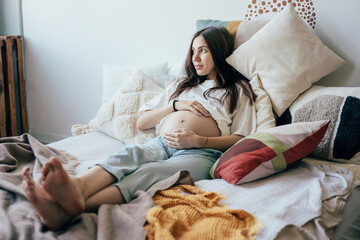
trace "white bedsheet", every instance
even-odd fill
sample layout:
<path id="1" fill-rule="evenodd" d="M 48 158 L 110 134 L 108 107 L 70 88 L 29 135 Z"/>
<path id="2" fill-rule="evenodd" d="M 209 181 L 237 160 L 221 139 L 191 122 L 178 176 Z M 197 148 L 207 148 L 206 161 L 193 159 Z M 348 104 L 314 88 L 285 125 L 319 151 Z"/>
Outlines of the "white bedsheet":
<path id="1" fill-rule="evenodd" d="M 99 161 L 102 160 L 111 154 L 115 152 L 120 148 L 126 144 L 100 132 L 95 131 L 87 134 L 70 137 L 47 145 L 48 146 L 64 150 L 73 155 L 82 162 L 77 168 L 75 172 L 80 173 L 85 171 Z"/>
<path id="2" fill-rule="evenodd" d="M 196 182 L 196 186 L 203 190 L 219 192 L 223 193 L 227 198 L 220 203 L 235 209 L 243 209 L 256 216 L 263 224 L 256 239 L 274 239 L 282 228 L 288 225 L 294 225 L 300 227 L 312 219 L 321 215 L 322 211 L 321 207 L 322 201 L 330 198 L 334 196 L 344 195 L 350 191 L 353 176 L 352 172 L 341 168 L 336 172 L 325 165 L 315 166 L 305 162 L 301 162 L 294 167 L 283 172 L 264 179 L 237 186 L 232 185 L 221 179 L 211 180 L 204 180 Z"/>
<path id="3" fill-rule="evenodd" d="M 235 209 L 243 209 L 256 216 L 263 224 L 256 239 L 274 239 L 282 228 L 289 225 L 301 226 L 312 219 L 321 215 L 321 205 L 322 201 L 335 196 L 347 194 L 351 189 L 351 184 L 353 176 L 352 172 L 342 168 L 330 168 L 325 165 L 315 166 L 305 162 L 300 163 L 284 172 L 256 181 L 236 186 L 232 185 L 221 179 L 209 180 L 204 180 L 196 182 L 196 186 L 205 191 L 221 192 L 227 197 L 221 203 Z M 98 161 L 103 159 L 124 145 L 125 144 L 100 132 L 92 132 L 87 134 L 68 138 L 48 145 L 49 146 L 65 150 L 79 159 L 82 163 L 77 167 L 76 172 L 81 173 Z"/>

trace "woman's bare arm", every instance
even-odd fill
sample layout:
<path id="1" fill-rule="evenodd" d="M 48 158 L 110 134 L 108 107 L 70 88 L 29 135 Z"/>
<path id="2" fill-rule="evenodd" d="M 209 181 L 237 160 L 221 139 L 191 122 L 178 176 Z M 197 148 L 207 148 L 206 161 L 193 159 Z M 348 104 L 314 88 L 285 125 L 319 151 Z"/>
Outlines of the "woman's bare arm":
<path id="1" fill-rule="evenodd" d="M 225 151 L 232 146 L 237 142 L 243 138 L 244 138 L 244 136 L 236 135 L 230 135 L 228 136 L 210 137 L 207 140 L 206 147 L 204 148 L 210 148 L 219 150 L 224 152 Z M 206 141 L 206 137 L 200 137 L 204 140 L 201 141 L 205 142 Z"/>
<path id="2" fill-rule="evenodd" d="M 158 124 L 162 118 L 163 118 L 174 111 L 172 105 L 169 104 L 168 106 L 156 109 L 150 110 L 148 110 L 140 114 L 137 121 L 137 125 L 136 126 L 138 130 L 144 130 L 152 128 Z"/>
<path id="3" fill-rule="evenodd" d="M 179 149 L 194 148 L 209 148 L 216 149 L 221 151 L 225 151 L 232 146 L 238 141 L 244 137 L 240 135 L 234 135 L 214 137 L 206 137 L 200 136 L 196 134 L 192 131 L 188 129 L 178 129 L 171 132 L 165 133 L 164 137 L 167 144 L 171 147 Z"/>

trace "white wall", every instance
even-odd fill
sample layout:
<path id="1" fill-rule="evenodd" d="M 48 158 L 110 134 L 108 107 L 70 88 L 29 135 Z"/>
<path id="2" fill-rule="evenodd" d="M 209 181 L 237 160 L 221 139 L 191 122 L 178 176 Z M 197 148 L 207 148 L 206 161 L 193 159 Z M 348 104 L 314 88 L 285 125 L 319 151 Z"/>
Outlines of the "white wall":
<path id="1" fill-rule="evenodd" d="M 206 0 L 53 0 L 27 0 L 23 3 L 23 18 L 26 58 L 26 72 L 28 107 L 30 133 L 41 140 L 51 142 L 71 135 L 70 128 L 75 123 L 85 124 L 94 117 L 101 103 L 102 95 L 102 64 L 136 65 L 169 61 L 175 64 L 184 58 L 192 35 L 195 31 L 195 19 L 243 20 L 249 4 L 253 0 L 228 0 L 224 1 Z M 320 82 L 325 85 L 339 86 L 344 84 L 348 86 L 360 86 L 359 78 L 360 72 L 360 54 L 358 44 L 360 40 L 360 30 L 355 26 L 360 20 L 360 16 L 356 14 L 360 6 L 360 0 L 349 0 L 339 6 L 339 0 L 313 0 L 317 17 L 316 32 L 331 49 L 347 60 L 348 64 Z"/>
<path id="2" fill-rule="evenodd" d="M 360 1 L 356 0 L 348 0 L 344 1 L 332 0 L 315 0 L 315 9 L 317 16 L 317 24 L 315 30 L 315 32 L 326 45 L 344 59 L 348 63 L 328 76 L 319 81 L 317 84 L 329 86 L 360 86 L 360 27 L 357 25 L 360 20 L 360 15 L 358 11 L 360 8 Z"/>
<path id="3" fill-rule="evenodd" d="M 21 15 L 20 17 L 21 12 L 20 7 L 21 9 L 20 0 L 0 0 L 0 35 L 21 35 Z"/>

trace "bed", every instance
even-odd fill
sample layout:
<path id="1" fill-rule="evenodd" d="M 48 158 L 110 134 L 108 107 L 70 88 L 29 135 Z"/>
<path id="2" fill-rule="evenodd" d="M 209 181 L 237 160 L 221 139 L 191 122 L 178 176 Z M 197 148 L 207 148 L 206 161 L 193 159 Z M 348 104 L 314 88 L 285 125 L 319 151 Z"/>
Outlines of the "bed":
<path id="1" fill-rule="evenodd" d="M 243 209 L 254 214 L 264 223 L 255 239 L 296 239 L 294 235 L 304 240 L 310 237 L 314 239 L 322 239 L 333 238 L 335 228 L 339 223 L 342 216 L 341 212 L 354 184 L 359 182 L 359 167 L 355 165 L 346 166 L 339 164 L 330 163 L 311 158 L 306 158 L 300 163 L 281 174 L 248 184 L 236 186 L 221 179 L 196 181 L 195 186 L 205 191 L 224 193 L 226 197 L 221 203 L 235 209 Z M 88 134 L 73 137 L 50 145 L 59 149 L 65 149 L 84 162 L 76 168 L 80 174 L 96 162 L 123 145 L 123 143 L 100 132 L 92 132 Z M 311 196 L 319 196 L 317 190 L 328 191 L 330 187 L 338 190 L 323 198 L 312 199 Z M 312 187 L 314 183 L 323 186 L 318 189 Z M 320 171 L 313 175 L 309 173 L 313 171 Z M 310 215 L 302 219 L 301 214 Z M 330 178 L 337 178 L 335 184 Z M 358 174 L 356 176 L 351 173 L 352 171 Z M 308 206 L 315 205 L 313 209 Z M 325 173 L 325 176 L 318 176 Z M 349 171 L 346 169 L 354 169 Z"/>
<path id="2" fill-rule="evenodd" d="M 351 225 L 359 221 L 356 212 L 359 207 L 360 157 L 359 131 L 360 105 L 360 88 L 318 86 L 315 82 L 344 64 L 344 60 L 322 44 L 295 13 L 290 6 L 268 22 L 243 22 L 237 30 L 253 29 L 246 38 L 238 39 L 236 50 L 226 61 L 248 78 L 256 95 L 257 126 L 256 131 L 230 148 L 214 165 L 209 174 L 214 178 L 194 182 L 186 169 L 156 184 L 146 191 L 138 191 L 134 200 L 122 205 L 102 205 L 97 214 L 85 213 L 71 221 L 63 231 L 51 232 L 43 228 L 38 215 L 26 198 L 21 188 L 21 169 L 25 166 L 30 166 L 35 180 L 40 181 L 41 166 L 51 155 L 59 156 L 70 175 L 80 174 L 124 145 L 143 142 L 146 138 L 154 136 L 154 130 L 138 131 L 134 127 L 139 106 L 157 94 L 170 82 L 182 76 L 182 63 L 169 67 L 167 63 L 135 67 L 114 66 L 104 65 L 104 80 L 103 103 L 95 117 L 87 125 L 75 124 L 72 128 L 73 136 L 45 146 L 29 135 L 1 139 L 0 184 L 1 218 L 0 239 L 146 239 L 176 239 L 172 234 L 177 234 L 178 239 L 324 239 L 357 239 L 359 232 Z M 223 223 L 225 217 L 213 220 L 208 217 L 187 225 L 182 222 L 168 227 L 151 222 L 149 215 L 155 208 L 155 199 L 174 190 L 180 192 L 180 198 L 199 194 L 230 215 L 225 216 L 236 216 L 242 227 L 235 228 Z M 205 20 L 197 22 L 199 29 L 215 22 Z M 286 48 L 294 45 L 303 47 L 298 52 Z M 266 51 L 252 52 L 261 43 Z M 255 143 L 255 148 L 247 149 L 249 141 Z M 288 71 L 289 66 L 302 71 Z M 235 32 L 234 36 L 247 34 Z M 261 61 L 270 57 L 273 61 Z M 215 24 L 226 24 L 218 20 Z"/>

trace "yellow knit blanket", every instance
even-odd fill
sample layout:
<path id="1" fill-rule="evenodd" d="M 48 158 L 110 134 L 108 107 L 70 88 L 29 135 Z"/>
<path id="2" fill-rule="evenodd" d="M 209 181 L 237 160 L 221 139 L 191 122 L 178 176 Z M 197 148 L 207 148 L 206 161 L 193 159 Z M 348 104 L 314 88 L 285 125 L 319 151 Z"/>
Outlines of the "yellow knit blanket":
<path id="1" fill-rule="evenodd" d="M 147 230 L 147 238 L 150 240 L 154 239 L 158 240 L 183 239 L 189 240 L 191 239 L 202 240 L 234 239 L 238 240 L 245 239 L 254 239 L 254 235 L 257 233 L 260 226 L 258 219 L 247 212 L 239 209 L 230 209 L 225 206 L 219 206 L 217 202 L 226 197 L 212 192 L 205 192 L 191 185 L 179 185 L 166 190 L 157 192 L 153 199 L 156 205 L 147 212 L 147 223 L 145 227 Z"/>

